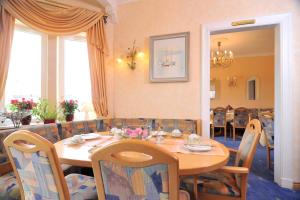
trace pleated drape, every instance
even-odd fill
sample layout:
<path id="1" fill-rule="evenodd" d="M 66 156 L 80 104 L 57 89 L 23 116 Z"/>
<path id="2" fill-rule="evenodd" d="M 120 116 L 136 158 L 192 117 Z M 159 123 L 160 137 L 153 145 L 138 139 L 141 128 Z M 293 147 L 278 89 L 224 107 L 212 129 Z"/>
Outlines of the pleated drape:
<path id="1" fill-rule="evenodd" d="M 87 41 L 89 56 L 89 61 L 91 78 L 93 105 L 97 116 L 107 116 L 108 114 L 106 89 L 105 70 L 104 53 L 106 45 L 104 34 L 104 29 L 102 17 L 103 17 L 103 13 L 95 12 L 80 8 L 71 7 L 63 8 L 52 8 L 35 0 L 0 0 L 1 6 L 5 11 L 7 19 L 2 17 L 0 23 L 4 22 L 9 21 L 8 19 L 14 17 L 30 27 L 36 30 L 52 35 L 71 35 L 86 31 L 87 33 Z M 2 72 L 0 76 L 4 76 L 4 86 L 2 86 L 2 78 L 0 81 L 0 97 L 4 92 L 5 84 L 8 68 L 9 56 L 8 56 L 11 49 L 11 42 L 9 43 L 5 38 L 11 39 L 13 36 L 13 28 L 10 30 L 8 26 L 4 31 L 3 36 L 5 40 L 0 41 L 0 52 L 0 56 L 4 55 L 4 59 L 0 59 L 0 72 Z"/>
<path id="2" fill-rule="evenodd" d="M 0 98 L 1 100 L 4 94 L 5 88 L 8 72 L 9 63 L 13 37 L 14 27 L 15 20 L 13 16 L 12 16 L 6 11 L 4 9 L 1 5 L 0 8 L 0 57 Z"/>
<path id="3" fill-rule="evenodd" d="M 92 82 L 91 88 L 93 92 L 92 91 L 94 109 L 96 113 L 100 113 L 104 116 L 108 115 L 106 92 L 105 68 L 104 54 L 106 49 L 104 26 L 102 19 L 87 31 L 87 36 L 88 52 L 90 63 L 90 74 Z"/>

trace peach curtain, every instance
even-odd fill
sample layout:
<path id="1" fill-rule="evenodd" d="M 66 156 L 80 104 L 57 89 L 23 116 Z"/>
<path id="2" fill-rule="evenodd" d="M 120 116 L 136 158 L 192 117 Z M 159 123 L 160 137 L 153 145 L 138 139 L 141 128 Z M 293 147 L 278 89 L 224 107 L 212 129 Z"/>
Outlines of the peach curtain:
<path id="1" fill-rule="evenodd" d="M 94 109 L 97 114 L 100 113 L 104 116 L 108 116 L 108 110 L 106 94 L 105 66 L 104 53 L 106 49 L 104 26 L 103 20 L 100 20 L 92 27 L 87 31 L 87 40 L 90 64 L 90 73 L 92 85 L 91 85 L 93 96 L 93 101 Z"/>
<path id="2" fill-rule="evenodd" d="M 14 17 L 13 17 L 6 11 L 4 9 L 1 5 L 0 8 L 0 57 L 0 98 L 1 100 L 4 94 L 6 82 L 8 71 L 12 42 L 14 29 L 14 21 L 15 23 Z"/>
<path id="3" fill-rule="evenodd" d="M 87 39 L 89 55 L 89 60 L 91 79 L 93 104 L 97 116 L 107 116 L 108 114 L 106 90 L 104 58 L 105 43 L 103 20 L 103 13 L 95 12 L 81 8 L 69 7 L 63 8 L 55 7 L 55 8 L 35 0 L 1 0 L 1 4 L 11 15 L 25 24 L 39 31 L 54 35 L 70 35 L 82 32 L 87 30 Z M 10 48 L 0 49 L 0 51 L 10 52 Z M 0 65 L 0 70 L 4 69 L 4 65 Z M 0 95 L 3 89 L 0 86 Z"/>

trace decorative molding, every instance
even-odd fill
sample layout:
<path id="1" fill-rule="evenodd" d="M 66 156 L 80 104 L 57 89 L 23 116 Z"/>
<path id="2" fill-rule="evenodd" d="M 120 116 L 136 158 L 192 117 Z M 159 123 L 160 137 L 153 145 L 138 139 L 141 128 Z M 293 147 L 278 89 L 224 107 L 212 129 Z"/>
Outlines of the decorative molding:
<path id="1" fill-rule="evenodd" d="M 297 179 L 298 177 L 293 177 L 293 170 L 298 168 L 294 166 L 293 151 L 294 146 L 293 144 L 293 140 L 295 132 L 292 119 L 290 121 L 290 113 L 292 113 L 293 106 L 291 102 L 293 98 L 291 92 L 293 71 L 294 71 L 295 66 L 291 60 L 292 50 L 292 34 L 291 13 L 268 16 L 255 17 L 256 23 L 254 24 L 244 25 L 242 28 L 261 27 L 268 25 L 275 26 L 275 39 L 276 43 L 275 48 L 275 89 L 276 93 L 275 98 L 275 120 L 275 163 L 274 176 L 275 182 L 284 187 L 293 188 L 293 178 Z M 210 106 L 210 97 L 209 93 L 210 79 L 210 36 L 211 32 L 232 31 L 236 29 L 241 29 L 239 26 L 235 27 L 231 26 L 231 21 L 230 21 L 205 24 L 201 26 L 201 78 L 199 83 L 201 86 L 201 108 L 200 112 L 202 121 L 202 134 L 208 138 L 210 135 L 210 128 L 209 124 L 210 118 L 209 110 Z"/>
<path id="2" fill-rule="evenodd" d="M 260 53 L 246 54 L 234 55 L 234 58 L 238 58 L 251 57 L 256 57 L 271 56 L 275 56 L 274 52 L 269 52 L 267 53 Z"/>
<path id="3" fill-rule="evenodd" d="M 116 0 L 97 0 L 104 8 L 105 12 L 108 16 L 108 21 L 111 23 L 116 23 L 118 22 L 117 7 L 118 5 Z"/>
<path id="4" fill-rule="evenodd" d="M 138 1 L 140 0 L 116 0 L 117 2 L 118 7 L 120 5 L 131 3 Z"/>

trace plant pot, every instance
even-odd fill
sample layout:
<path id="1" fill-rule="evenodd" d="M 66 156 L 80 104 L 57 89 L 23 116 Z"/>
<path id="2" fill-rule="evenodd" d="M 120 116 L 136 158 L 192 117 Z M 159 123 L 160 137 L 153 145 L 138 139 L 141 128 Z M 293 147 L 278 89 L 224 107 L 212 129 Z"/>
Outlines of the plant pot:
<path id="1" fill-rule="evenodd" d="M 45 119 L 44 122 L 44 124 L 48 124 L 55 123 L 56 119 Z"/>
<path id="2" fill-rule="evenodd" d="M 74 114 L 67 114 L 65 117 L 67 122 L 72 121 L 73 121 L 74 117 Z"/>
<path id="3" fill-rule="evenodd" d="M 32 116 L 30 115 L 27 116 L 21 119 L 21 124 L 24 125 L 30 125 L 32 118 Z"/>

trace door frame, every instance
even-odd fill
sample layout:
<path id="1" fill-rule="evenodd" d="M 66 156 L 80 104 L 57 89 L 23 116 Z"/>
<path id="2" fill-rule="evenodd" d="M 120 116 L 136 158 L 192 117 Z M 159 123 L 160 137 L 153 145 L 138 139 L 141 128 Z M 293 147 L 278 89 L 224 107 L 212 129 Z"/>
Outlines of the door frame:
<path id="1" fill-rule="evenodd" d="M 210 36 L 212 32 L 231 31 L 229 30 L 235 31 L 249 28 L 253 28 L 263 26 L 275 26 L 275 96 L 275 105 L 274 103 L 275 117 L 274 144 L 276 148 L 274 148 L 274 180 L 281 186 L 287 188 L 293 188 L 293 139 L 293 121 L 289 119 L 290 114 L 292 110 L 292 95 L 290 89 L 292 85 L 292 73 L 294 66 L 291 59 L 292 51 L 291 45 L 292 43 L 292 18 L 290 13 L 276 15 L 259 17 L 254 17 L 248 18 L 255 20 L 255 23 L 241 26 L 233 26 L 230 24 L 234 21 L 239 21 L 244 19 L 233 20 L 206 24 L 201 25 L 201 73 L 200 78 L 201 90 L 201 107 L 202 131 L 202 135 L 210 138 L 210 97 L 209 93 L 210 87 Z"/>

